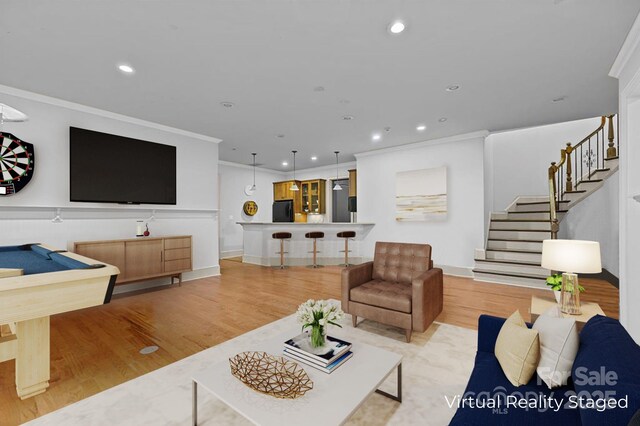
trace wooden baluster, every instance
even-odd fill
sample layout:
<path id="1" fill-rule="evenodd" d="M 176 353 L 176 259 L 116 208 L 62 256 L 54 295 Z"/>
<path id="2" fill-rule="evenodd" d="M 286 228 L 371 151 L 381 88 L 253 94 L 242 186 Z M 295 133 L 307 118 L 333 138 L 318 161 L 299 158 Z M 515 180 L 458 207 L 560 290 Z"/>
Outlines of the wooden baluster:
<path id="1" fill-rule="evenodd" d="M 614 130 L 613 119 L 614 115 L 609 115 L 611 116 L 608 116 L 609 121 L 608 132 L 608 138 L 607 159 L 613 158 L 617 156 L 617 151 L 615 146 L 614 145 L 614 138 L 615 140 Z"/>
<path id="2" fill-rule="evenodd" d="M 566 162 L 567 166 L 566 171 L 566 186 L 565 191 L 568 192 L 573 191 L 572 170 L 571 158 L 570 156 L 573 149 L 570 143 L 566 143 L 567 147 L 563 150 L 566 154 Z"/>
<path id="3" fill-rule="evenodd" d="M 548 175 L 550 196 L 549 198 L 551 235 L 552 239 L 557 239 L 557 235 L 559 230 L 559 223 L 557 219 L 556 210 L 557 210 L 559 197 L 558 190 L 556 186 L 555 177 L 558 167 L 556 166 L 556 162 L 551 162 L 551 165 L 548 170 Z"/>

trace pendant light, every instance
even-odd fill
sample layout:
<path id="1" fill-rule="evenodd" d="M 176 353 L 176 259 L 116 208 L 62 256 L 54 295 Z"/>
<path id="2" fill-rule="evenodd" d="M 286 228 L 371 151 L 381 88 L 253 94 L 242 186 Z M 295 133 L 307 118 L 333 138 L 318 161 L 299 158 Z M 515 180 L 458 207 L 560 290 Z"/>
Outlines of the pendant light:
<path id="1" fill-rule="evenodd" d="M 256 190 L 256 157 L 257 153 L 253 152 L 255 153 L 250 154 L 253 156 L 253 184 L 251 188 L 252 192 Z"/>
<path id="2" fill-rule="evenodd" d="M 336 156 L 336 179 L 335 184 L 333 188 L 334 191 L 338 191 L 342 190 L 342 188 L 339 184 L 338 181 L 338 166 L 339 162 L 338 157 L 339 151 L 334 151 L 334 152 Z"/>
<path id="3" fill-rule="evenodd" d="M 296 150 L 292 150 L 293 156 L 293 182 L 290 188 L 291 191 L 298 191 L 299 189 L 296 183 L 295 182 L 295 160 L 297 151 Z"/>

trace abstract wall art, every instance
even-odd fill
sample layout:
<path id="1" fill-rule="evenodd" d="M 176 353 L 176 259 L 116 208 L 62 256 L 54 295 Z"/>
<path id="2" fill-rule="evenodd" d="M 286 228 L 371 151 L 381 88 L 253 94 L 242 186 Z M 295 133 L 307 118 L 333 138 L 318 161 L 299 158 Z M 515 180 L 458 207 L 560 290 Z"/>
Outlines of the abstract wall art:
<path id="1" fill-rule="evenodd" d="M 396 176 L 396 221 L 423 221 L 442 220 L 447 218 L 447 172 L 446 167 L 439 167 L 427 169 L 398 172 Z"/>

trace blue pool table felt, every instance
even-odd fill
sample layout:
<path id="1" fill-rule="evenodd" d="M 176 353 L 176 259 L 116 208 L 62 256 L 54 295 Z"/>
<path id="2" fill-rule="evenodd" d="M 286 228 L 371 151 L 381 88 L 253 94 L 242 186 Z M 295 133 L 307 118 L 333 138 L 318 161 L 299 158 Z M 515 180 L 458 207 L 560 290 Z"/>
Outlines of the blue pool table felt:
<path id="1" fill-rule="evenodd" d="M 92 266 L 47 249 L 38 245 L 31 245 L 29 246 L 8 246 L 0 247 L 0 268 L 22 269 L 24 275 L 38 274 L 45 273 L 71 270 L 72 269 L 85 269 Z"/>

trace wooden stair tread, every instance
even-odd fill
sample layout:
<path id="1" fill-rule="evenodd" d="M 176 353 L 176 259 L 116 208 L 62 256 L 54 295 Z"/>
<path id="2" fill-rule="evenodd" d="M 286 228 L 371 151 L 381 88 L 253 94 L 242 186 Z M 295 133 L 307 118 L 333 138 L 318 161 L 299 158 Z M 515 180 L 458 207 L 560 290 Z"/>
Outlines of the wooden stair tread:
<path id="1" fill-rule="evenodd" d="M 496 263 L 513 265 L 528 266 L 533 266 L 542 267 L 539 262 L 529 262 L 517 260 L 516 261 L 499 259 L 473 259 L 477 262 Z"/>
<path id="2" fill-rule="evenodd" d="M 607 161 L 614 160 L 619 158 L 619 156 L 613 156 L 615 157 L 606 158 L 603 160 Z"/>
<path id="3" fill-rule="evenodd" d="M 512 239 L 499 239 L 489 238 L 488 241 L 494 241 L 509 242 L 513 242 L 532 243 L 542 243 L 542 240 L 532 240 Z M 550 232 L 552 231 L 548 231 L 546 232 Z"/>
<path id="4" fill-rule="evenodd" d="M 521 202 L 523 203 L 517 202 L 516 205 L 539 205 L 550 204 L 550 202 L 548 201 L 542 201 L 538 202 Z M 568 200 L 561 200 L 560 203 L 566 203 L 571 202 Z"/>
<path id="5" fill-rule="evenodd" d="M 541 251 L 529 250 L 509 249 L 497 249 L 492 248 L 484 250 L 488 252 L 490 251 L 501 252 L 527 253 L 530 254 L 542 254 L 542 252 Z"/>
<path id="6" fill-rule="evenodd" d="M 518 232 L 551 232 L 550 230 L 546 230 L 528 229 L 500 229 L 490 228 L 489 231 L 499 231 Z M 545 221 L 548 222 L 550 221 Z"/>
<path id="7" fill-rule="evenodd" d="M 582 180 L 575 185 L 578 185 L 584 183 L 598 183 L 603 181 L 603 179 L 584 179 L 586 180 Z"/>
<path id="8" fill-rule="evenodd" d="M 584 190 L 574 190 L 572 191 L 564 191 L 564 194 L 581 193 L 584 193 L 588 191 Z"/>
<path id="9" fill-rule="evenodd" d="M 491 219 L 492 222 L 520 222 L 524 223 L 529 222 L 550 222 L 550 220 L 546 219 Z M 543 212 L 541 213 L 545 213 L 547 212 Z"/>
<path id="10" fill-rule="evenodd" d="M 505 276 L 521 278 L 545 280 L 546 277 L 520 273 L 522 274 L 511 273 L 500 271 L 481 270 L 474 268 L 472 271 L 475 273 L 487 274 Z"/>

